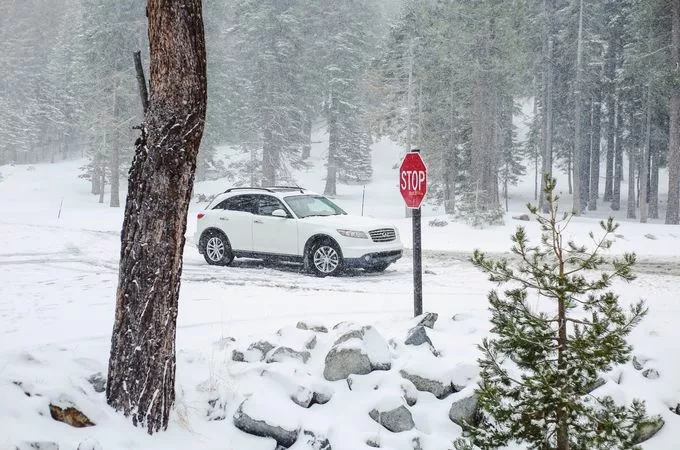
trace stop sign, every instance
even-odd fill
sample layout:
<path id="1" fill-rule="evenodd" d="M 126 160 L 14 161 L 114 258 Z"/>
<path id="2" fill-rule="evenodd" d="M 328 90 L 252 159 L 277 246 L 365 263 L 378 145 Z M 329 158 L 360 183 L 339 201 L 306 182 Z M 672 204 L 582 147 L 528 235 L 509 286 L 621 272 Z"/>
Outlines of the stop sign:
<path id="1" fill-rule="evenodd" d="M 399 173 L 400 191 L 408 208 L 416 209 L 420 207 L 427 191 L 427 169 L 419 153 L 415 152 L 409 152 L 406 155 L 400 167 Z"/>

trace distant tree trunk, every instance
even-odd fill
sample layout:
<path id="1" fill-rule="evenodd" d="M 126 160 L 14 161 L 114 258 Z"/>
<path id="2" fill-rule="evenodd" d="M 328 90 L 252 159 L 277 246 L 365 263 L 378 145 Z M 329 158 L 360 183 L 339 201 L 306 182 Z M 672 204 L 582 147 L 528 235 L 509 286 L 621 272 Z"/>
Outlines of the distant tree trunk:
<path id="1" fill-rule="evenodd" d="M 628 187 L 627 210 L 627 218 L 632 219 L 636 219 L 636 193 L 635 189 L 636 185 L 635 180 L 635 169 L 637 164 L 636 157 L 636 149 L 632 145 L 628 151 Z"/>
<path id="2" fill-rule="evenodd" d="M 102 154 L 99 163 L 99 184 L 100 188 L 99 193 L 99 203 L 102 204 L 104 203 L 105 190 L 106 180 L 106 171 L 107 163 L 106 158 L 104 154 Z M 105 147 L 106 145 L 106 138 L 105 140 Z M 106 131 L 105 134 L 106 137 Z"/>
<path id="3" fill-rule="evenodd" d="M 605 100 L 607 111 L 607 134 L 606 138 L 607 144 L 605 182 L 605 187 L 603 201 L 611 201 L 613 192 L 615 143 L 616 92 L 615 87 L 616 65 L 616 39 L 613 32 L 608 42 L 604 68 L 605 88 L 606 96 Z"/>
<path id="4" fill-rule="evenodd" d="M 650 179 L 649 202 L 649 218 L 654 219 L 659 219 L 658 201 L 659 181 L 659 147 L 653 143 L 650 143 Z"/>
<path id="5" fill-rule="evenodd" d="M 585 112 L 583 119 L 585 127 L 582 139 L 581 168 L 580 174 L 581 186 L 581 195 L 580 204 L 582 212 L 586 211 L 590 193 L 590 173 L 592 141 L 592 119 L 593 101 L 591 97 L 591 100 L 588 104 L 589 106 Z"/>
<path id="6" fill-rule="evenodd" d="M 93 156 L 91 170 L 90 176 L 91 174 L 91 193 L 94 195 L 99 195 L 101 190 L 100 164 L 100 160 L 101 154 L 97 153 Z"/>
<path id="7" fill-rule="evenodd" d="M 312 118 L 311 113 L 304 114 L 303 128 L 302 130 L 304 142 L 302 148 L 302 159 L 305 160 L 309 158 L 311 153 L 311 146 L 312 122 Z"/>
<path id="8" fill-rule="evenodd" d="M 552 0 L 544 0 L 543 5 L 544 24 L 543 25 L 543 33 L 545 45 L 543 53 L 543 106 L 542 143 L 542 168 L 541 189 L 539 201 L 539 205 L 544 213 L 548 213 L 549 204 L 545 199 L 545 176 L 552 177 L 553 151 L 553 75 L 553 46 L 554 46 L 550 21 L 552 14 Z"/>
<path id="9" fill-rule="evenodd" d="M 137 141 L 130 176 L 121 240 L 120 269 L 106 393 L 108 404 L 132 419 L 133 424 L 146 428 L 149 434 L 166 428 L 175 397 L 175 337 L 187 211 L 191 196 L 196 160 L 204 126 L 206 106 L 206 63 L 201 0 L 148 0 L 147 7 L 151 67 L 149 109 L 145 117 L 145 130 Z"/>
<path id="10" fill-rule="evenodd" d="M 449 143 L 448 150 L 444 147 L 445 154 L 443 160 L 445 165 L 444 169 L 445 187 L 445 199 L 444 203 L 445 213 L 452 214 L 455 212 L 456 180 L 458 176 L 457 157 L 456 143 L 457 145 L 456 132 L 455 107 L 456 103 L 454 86 L 452 77 L 449 99 Z"/>
<path id="11" fill-rule="evenodd" d="M 534 200 L 538 200 L 539 178 L 539 170 L 538 166 L 539 160 L 539 155 L 536 151 L 533 156 L 534 156 Z M 538 93 L 536 87 L 536 77 L 534 77 L 533 82 L 533 113 L 532 117 L 535 118 L 538 113 Z"/>
<path id="12" fill-rule="evenodd" d="M 573 170 L 572 163 L 572 156 L 574 152 L 573 148 L 572 151 L 568 154 L 567 159 L 567 172 L 568 190 L 569 194 L 573 194 L 572 174 Z"/>
<path id="13" fill-rule="evenodd" d="M 600 163 L 601 125 L 602 97 L 602 87 L 601 85 L 596 88 L 592 114 L 592 137 L 590 173 L 590 186 L 588 208 L 590 211 L 597 210 L 597 200 L 599 196 Z"/>
<path id="14" fill-rule="evenodd" d="M 112 141 L 110 165 L 111 188 L 110 191 L 110 207 L 120 207 L 119 190 L 120 162 L 119 152 L 120 140 L 120 133 L 115 130 Z M 114 84 L 113 95 L 113 116 L 114 118 L 118 116 L 118 103 L 117 86 Z"/>
<path id="15" fill-rule="evenodd" d="M 651 137 L 652 99 L 651 83 L 647 85 L 646 99 L 645 133 L 644 140 L 643 150 L 641 158 L 640 181 L 639 195 L 640 195 L 640 223 L 646 223 L 648 219 L 649 184 L 650 150 Z"/>
<path id="16" fill-rule="evenodd" d="M 620 210 L 620 204 L 621 184 L 623 176 L 623 154 L 621 130 L 622 112 L 622 106 L 621 102 L 617 100 L 616 102 L 616 113 L 614 123 L 615 136 L 614 143 L 614 166 L 613 187 L 611 203 L 611 209 L 615 211 Z"/>
<path id="17" fill-rule="evenodd" d="M 279 149 L 277 148 L 277 144 L 274 140 L 274 135 L 269 125 L 268 125 L 264 132 L 263 156 L 262 154 L 263 162 L 263 177 L 262 184 L 271 186 L 276 185 L 277 171 L 279 164 Z M 271 124 L 271 119 L 264 121 L 268 124 Z"/>
<path id="18" fill-rule="evenodd" d="M 328 124 L 329 139 L 328 156 L 326 183 L 324 191 L 324 194 L 333 196 L 337 194 L 337 156 L 339 140 L 339 133 L 337 119 L 337 97 L 332 92 L 329 108 L 330 108 Z"/>
<path id="19" fill-rule="evenodd" d="M 414 52 L 414 43 L 412 39 L 409 45 L 409 56 L 408 54 L 409 61 L 408 84 L 407 88 L 406 123 L 407 121 L 406 130 L 406 153 L 410 152 L 412 149 L 412 114 L 413 92 L 413 81 L 414 61 L 415 57 Z M 405 206 L 405 217 L 412 217 L 412 210 Z"/>
<path id="20" fill-rule="evenodd" d="M 582 191 L 581 181 L 584 147 L 582 141 L 582 97 L 581 93 L 582 67 L 582 55 L 583 41 L 582 37 L 583 29 L 583 0 L 580 0 L 579 5 L 578 26 L 577 49 L 576 75 L 574 96 L 575 108 L 574 124 L 575 128 L 573 159 L 573 191 L 572 212 L 577 215 L 580 215 L 582 211 Z"/>
<path id="21" fill-rule="evenodd" d="M 680 219 L 680 88 L 676 85 L 671 91 L 669 106 L 670 123 L 669 130 L 669 140 L 668 159 L 669 177 L 668 200 L 665 223 L 668 224 L 678 224 Z M 671 69 L 677 81 L 680 72 L 680 0 L 672 0 L 672 34 L 671 57 Z"/>

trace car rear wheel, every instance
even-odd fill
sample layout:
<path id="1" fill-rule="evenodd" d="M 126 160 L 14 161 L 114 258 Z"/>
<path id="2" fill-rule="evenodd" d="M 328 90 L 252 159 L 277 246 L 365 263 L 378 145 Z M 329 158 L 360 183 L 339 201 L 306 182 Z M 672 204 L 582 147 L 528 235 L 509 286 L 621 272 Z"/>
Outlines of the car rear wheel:
<path id="1" fill-rule="evenodd" d="M 202 236 L 201 243 L 201 249 L 205 259 L 208 264 L 225 266 L 231 264 L 234 258 L 230 245 L 227 238 L 222 233 L 214 231 L 209 231 Z"/>
<path id="2" fill-rule="evenodd" d="M 322 277 L 332 275 L 336 275 L 341 272 L 343 265 L 343 261 L 340 250 L 335 243 L 328 239 L 324 239 L 316 242 L 311 247 L 308 256 L 308 266 L 311 272 L 317 276 Z"/>

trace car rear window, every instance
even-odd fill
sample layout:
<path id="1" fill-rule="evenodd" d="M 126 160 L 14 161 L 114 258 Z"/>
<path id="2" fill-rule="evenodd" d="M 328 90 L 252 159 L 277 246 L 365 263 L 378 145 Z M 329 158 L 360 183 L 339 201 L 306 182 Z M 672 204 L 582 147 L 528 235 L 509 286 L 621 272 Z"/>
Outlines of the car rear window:
<path id="1" fill-rule="evenodd" d="M 255 195 L 239 195 L 224 200 L 217 205 L 214 209 L 218 209 L 234 211 L 239 211 L 251 213 L 255 213 Z"/>

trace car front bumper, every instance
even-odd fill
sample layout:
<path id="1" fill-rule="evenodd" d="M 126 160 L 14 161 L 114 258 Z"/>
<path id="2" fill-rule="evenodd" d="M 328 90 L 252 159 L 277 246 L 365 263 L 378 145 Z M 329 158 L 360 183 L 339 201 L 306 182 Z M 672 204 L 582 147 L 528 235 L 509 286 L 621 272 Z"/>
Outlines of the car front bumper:
<path id="1" fill-rule="evenodd" d="M 363 268 L 380 266 L 386 264 L 390 264 L 396 261 L 402 257 L 403 251 L 401 250 L 394 250 L 390 251 L 378 252 L 365 254 L 358 258 L 345 258 L 344 261 L 345 267 L 352 268 Z"/>

